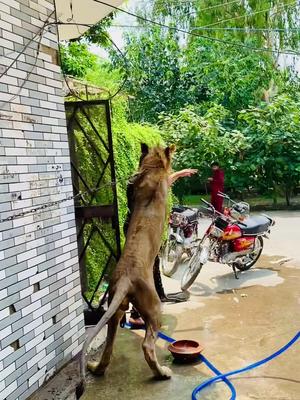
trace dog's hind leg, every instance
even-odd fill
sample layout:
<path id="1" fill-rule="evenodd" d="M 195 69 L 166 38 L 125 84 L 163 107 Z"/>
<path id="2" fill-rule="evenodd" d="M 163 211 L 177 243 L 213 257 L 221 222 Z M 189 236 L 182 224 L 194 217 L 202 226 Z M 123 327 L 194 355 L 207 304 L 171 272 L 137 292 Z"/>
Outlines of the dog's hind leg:
<path id="1" fill-rule="evenodd" d="M 145 338 L 143 342 L 143 347 L 145 358 L 149 366 L 152 370 L 156 378 L 161 379 L 167 379 L 171 378 L 172 372 L 168 367 L 162 366 L 158 362 L 155 349 L 155 343 L 157 339 L 158 331 L 156 327 L 155 321 L 147 320 L 146 318 L 146 333 Z"/>
<path id="2" fill-rule="evenodd" d="M 95 361 L 91 361 L 87 363 L 87 368 L 94 374 L 100 376 L 104 374 L 110 362 L 114 343 L 118 327 L 121 320 L 124 314 L 124 310 L 118 310 L 108 323 L 108 330 L 107 337 L 104 350 L 101 356 L 101 360 L 99 362 Z"/>
<path id="3" fill-rule="evenodd" d="M 137 301 L 135 305 L 145 321 L 146 329 L 145 337 L 142 345 L 144 353 L 145 358 L 149 366 L 153 372 L 156 378 L 161 379 L 168 379 L 172 376 L 172 371 L 168 367 L 162 366 L 159 363 L 156 355 L 155 344 L 157 338 L 161 323 L 160 324 L 161 305 L 160 300 L 154 289 L 147 288 L 146 293 Z"/>

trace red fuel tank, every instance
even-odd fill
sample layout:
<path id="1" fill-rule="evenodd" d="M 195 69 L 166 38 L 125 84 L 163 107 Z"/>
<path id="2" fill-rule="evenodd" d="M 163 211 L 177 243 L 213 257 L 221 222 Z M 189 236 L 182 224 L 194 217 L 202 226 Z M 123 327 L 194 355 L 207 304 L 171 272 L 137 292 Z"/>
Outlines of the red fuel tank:
<path id="1" fill-rule="evenodd" d="M 236 239 L 241 237 L 242 235 L 241 229 L 237 225 L 233 224 L 229 224 L 225 229 L 222 238 L 224 241 Z"/>

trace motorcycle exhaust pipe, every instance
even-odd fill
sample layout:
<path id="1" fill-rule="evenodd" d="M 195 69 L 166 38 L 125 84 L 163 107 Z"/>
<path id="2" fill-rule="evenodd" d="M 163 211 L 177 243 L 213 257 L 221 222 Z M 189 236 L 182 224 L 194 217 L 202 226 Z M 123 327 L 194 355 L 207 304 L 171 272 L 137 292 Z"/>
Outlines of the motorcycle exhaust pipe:
<path id="1" fill-rule="evenodd" d="M 235 261 L 239 258 L 243 256 L 247 255 L 253 252 L 253 250 L 252 248 L 250 249 L 239 252 L 234 252 L 227 254 L 226 255 L 222 257 L 222 262 L 227 264 L 228 263 Z"/>

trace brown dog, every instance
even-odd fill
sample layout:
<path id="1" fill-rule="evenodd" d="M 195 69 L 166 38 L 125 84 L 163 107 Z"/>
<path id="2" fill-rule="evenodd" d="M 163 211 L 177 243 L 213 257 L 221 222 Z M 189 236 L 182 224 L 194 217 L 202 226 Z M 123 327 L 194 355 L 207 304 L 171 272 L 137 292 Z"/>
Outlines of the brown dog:
<path id="1" fill-rule="evenodd" d="M 83 386 L 85 381 L 85 354 L 89 345 L 102 328 L 108 323 L 108 333 L 105 348 L 100 362 L 88 362 L 88 367 L 94 374 L 103 375 L 110 361 L 115 337 L 119 323 L 131 302 L 145 320 L 146 330 L 143 346 L 145 358 L 156 377 L 160 379 L 168 379 L 171 375 L 170 369 L 159 364 L 155 353 L 155 343 L 160 326 L 161 310 L 161 303 L 155 289 L 153 274 L 153 265 L 155 258 L 159 251 L 166 215 L 168 187 L 168 178 L 171 166 L 171 156 L 174 150 L 173 146 L 165 148 L 157 147 L 147 150 L 134 182 L 134 207 L 127 234 L 126 242 L 123 253 L 116 267 L 110 283 L 109 294 L 109 306 L 107 311 L 98 323 L 88 335 L 81 354 L 81 373 Z M 83 390 L 82 385 L 79 393 Z"/>

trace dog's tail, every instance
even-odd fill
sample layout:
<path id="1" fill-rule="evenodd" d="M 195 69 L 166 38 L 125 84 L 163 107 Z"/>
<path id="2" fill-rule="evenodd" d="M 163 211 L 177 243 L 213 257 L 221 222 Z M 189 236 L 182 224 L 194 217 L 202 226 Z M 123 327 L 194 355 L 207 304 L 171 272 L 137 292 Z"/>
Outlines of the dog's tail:
<path id="1" fill-rule="evenodd" d="M 104 327 L 109 321 L 116 312 L 124 299 L 128 293 L 130 288 L 130 281 L 128 277 L 122 277 L 118 283 L 115 293 L 109 306 L 107 310 L 95 327 L 90 331 L 87 337 L 81 352 L 80 365 L 80 370 L 83 381 L 85 380 L 85 355 L 88 348 L 91 343 L 95 337 Z"/>

